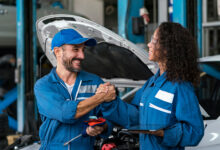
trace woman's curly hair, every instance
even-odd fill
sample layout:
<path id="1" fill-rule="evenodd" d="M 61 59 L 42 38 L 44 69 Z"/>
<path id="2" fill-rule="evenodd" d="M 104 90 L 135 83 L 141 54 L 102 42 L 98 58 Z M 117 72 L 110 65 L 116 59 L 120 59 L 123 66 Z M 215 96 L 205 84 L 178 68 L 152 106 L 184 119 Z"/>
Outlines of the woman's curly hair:
<path id="1" fill-rule="evenodd" d="M 198 56 L 198 51 L 195 39 L 193 37 L 188 30 L 180 25 L 181 24 L 170 22 L 164 22 L 159 26 L 158 31 L 158 41 L 160 46 L 159 48 L 160 54 L 159 54 L 162 59 L 165 55 L 166 65 L 167 79 L 170 81 L 175 81 L 179 82 L 183 81 L 187 81 L 191 82 L 194 86 L 198 85 L 199 81 L 199 72 L 197 60 Z"/>

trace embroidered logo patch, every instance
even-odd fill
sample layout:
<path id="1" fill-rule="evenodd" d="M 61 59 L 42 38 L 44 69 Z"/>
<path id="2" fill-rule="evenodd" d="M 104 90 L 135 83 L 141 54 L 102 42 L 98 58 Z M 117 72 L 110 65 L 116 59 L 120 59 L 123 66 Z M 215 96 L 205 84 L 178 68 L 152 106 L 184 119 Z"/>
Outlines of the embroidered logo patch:
<path id="1" fill-rule="evenodd" d="M 156 98 L 166 102 L 169 103 L 171 103 L 172 104 L 174 96 L 174 94 L 170 93 L 165 91 L 159 90 L 155 96 Z"/>

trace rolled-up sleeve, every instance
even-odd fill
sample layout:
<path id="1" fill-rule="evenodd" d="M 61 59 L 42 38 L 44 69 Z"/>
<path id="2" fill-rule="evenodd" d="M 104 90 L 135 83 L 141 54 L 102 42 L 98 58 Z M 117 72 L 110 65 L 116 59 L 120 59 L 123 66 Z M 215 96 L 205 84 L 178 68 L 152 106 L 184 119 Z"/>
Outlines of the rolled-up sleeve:
<path id="1" fill-rule="evenodd" d="M 73 124 L 78 119 L 74 119 L 75 113 L 76 115 L 77 106 L 79 102 L 77 101 L 67 101 L 60 93 L 55 91 L 56 90 L 51 89 L 51 85 L 47 85 L 40 83 L 42 82 L 38 82 L 35 84 L 34 91 L 36 97 L 37 103 L 37 104 L 39 111 L 39 113 L 51 119 L 55 119 L 63 123 Z"/>
<path id="2" fill-rule="evenodd" d="M 172 147 L 178 146 L 182 147 L 189 146 L 196 146 L 201 140 L 204 134 L 204 128 L 203 121 L 199 107 L 199 104 L 196 96 L 192 87 L 187 84 L 182 83 L 178 86 L 177 91 L 175 95 L 176 101 L 176 108 L 175 115 L 178 122 L 172 126 L 164 130 L 164 136 L 161 142 L 163 142 L 161 144 Z"/>

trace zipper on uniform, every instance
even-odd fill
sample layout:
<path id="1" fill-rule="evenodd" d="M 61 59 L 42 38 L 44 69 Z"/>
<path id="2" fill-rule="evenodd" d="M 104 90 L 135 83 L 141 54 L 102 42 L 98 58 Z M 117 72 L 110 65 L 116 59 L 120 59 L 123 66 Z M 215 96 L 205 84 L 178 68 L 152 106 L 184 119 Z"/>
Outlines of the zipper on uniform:
<path id="1" fill-rule="evenodd" d="M 59 82 L 67 91 L 70 96 L 70 97 L 72 101 L 72 96 L 71 95 L 68 91 L 68 90 L 65 85 L 64 85 L 60 82 Z M 70 142 L 68 145 L 68 150 L 70 150 Z M 70 134 L 70 132 L 68 133 Z M 68 136 L 70 137 L 72 136 Z"/>
<path id="2" fill-rule="evenodd" d="M 75 96 L 74 100 L 76 101 L 76 99 L 78 95 L 79 91 L 82 81 L 81 79 L 80 82 Z"/>
<path id="3" fill-rule="evenodd" d="M 72 96 L 71 95 L 68 91 L 68 90 L 65 85 L 63 85 L 60 81 L 60 83 L 67 91 L 70 96 L 70 97 L 72 101 Z"/>

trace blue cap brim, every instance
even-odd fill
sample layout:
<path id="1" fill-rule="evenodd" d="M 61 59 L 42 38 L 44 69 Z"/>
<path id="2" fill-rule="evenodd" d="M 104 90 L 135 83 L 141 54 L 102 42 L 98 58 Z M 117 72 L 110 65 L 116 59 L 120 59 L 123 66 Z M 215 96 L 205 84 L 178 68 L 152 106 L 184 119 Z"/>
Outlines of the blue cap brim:
<path id="1" fill-rule="evenodd" d="M 79 39 L 75 39 L 64 44 L 80 44 L 85 43 L 86 46 L 95 46 L 97 43 L 95 39 L 91 38 L 77 38 Z"/>

